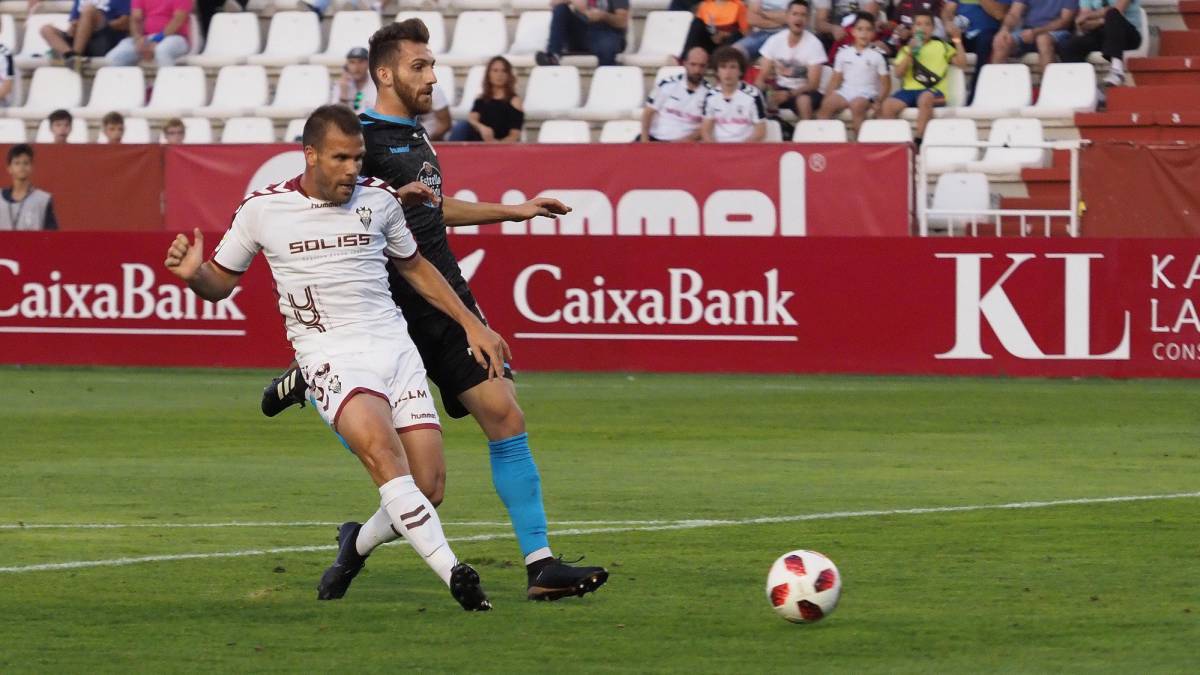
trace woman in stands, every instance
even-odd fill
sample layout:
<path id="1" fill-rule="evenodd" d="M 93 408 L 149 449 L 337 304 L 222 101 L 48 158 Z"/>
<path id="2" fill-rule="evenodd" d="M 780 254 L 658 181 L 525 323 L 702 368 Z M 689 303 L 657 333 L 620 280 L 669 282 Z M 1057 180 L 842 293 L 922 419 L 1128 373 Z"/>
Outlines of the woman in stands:
<path id="1" fill-rule="evenodd" d="M 456 124 L 449 140 L 456 141 L 477 141 L 503 143 L 519 142 L 524 121 L 523 103 L 516 93 L 517 81 L 511 63 L 503 57 L 497 56 L 489 60 L 480 96 L 476 99 L 467 120 Z"/>
<path id="2" fill-rule="evenodd" d="M 1125 75 L 1123 56 L 1125 51 L 1136 49 L 1141 45 L 1145 28 L 1141 25 L 1142 17 L 1139 0 L 1117 0 L 1111 4 L 1106 0 L 1080 0 L 1075 20 L 1076 32 L 1060 49 L 1060 59 L 1065 62 L 1085 62 L 1090 52 L 1099 51 L 1110 63 L 1110 70 L 1104 81 L 1105 85 L 1116 86 L 1123 84 Z"/>

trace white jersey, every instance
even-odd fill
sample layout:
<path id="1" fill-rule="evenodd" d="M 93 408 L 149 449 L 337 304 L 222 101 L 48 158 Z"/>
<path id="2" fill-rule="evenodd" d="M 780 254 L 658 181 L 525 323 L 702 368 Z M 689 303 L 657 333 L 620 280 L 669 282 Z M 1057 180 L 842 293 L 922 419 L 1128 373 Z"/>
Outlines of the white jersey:
<path id="1" fill-rule="evenodd" d="M 661 80 L 648 97 L 646 105 L 656 111 L 650 127 L 650 135 L 655 139 L 665 141 L 675 141 L 695 133 L 701 126 L 703 114 L 704 102 L 711 88 L 707 82 L 702 80 L 694 90 L 690 90 L 686 74 L 678 74 Z"/>
<path id="2" fill-rule="evenodd" d="M 760 89 L 741 81 L 737 90 L 727 99 L 718 86 L 710 90 L 705 100 L 704 117 L 714 119 L 714 139 L 719 142 L 743 142 L 749 140 L 755 129 L 756 125 L 765 119 L 765 104 Z"/>
<path id="3" fill-rule="evenodd" d="M 842 83 L 837 93 L 848 101 L 858 98 L 866 98 L 874 101 L 880 96 L 881 76 L 888 76 L 888 69 L 885 57 L 876 49 L 869 47 L 860 52 L 852 45 L 843 45 L 836 54 L 833 67 L 836 72 L 842 73 Z"/>
<path id="4" fill-rule="evenodd" d="M 783 30 L 769 37 L 760 50 L 761 56 L 775 63 L 776 86 L 781 89 L 796 89 L 806 84 L 808 66 L 826 64 L 828 60 L 825 48 L 818 37 L 809 31 L 804 31 L 799 40 L 794 47 L 788 43 L 791 36 L 789 30 Z"/>
<path id="5" fill-rule="evenodd" d="M 381 180 L 361 177 L 350 199 L 341 205 L 317 200 L 304 193 L 298 177 L 248 195 L 233 217 L 232 225 L 213 254 L 212 263 L 228 271 L 242 274 L 260 250 L 271 268 L 288 337 L 298 354 L 318 349 L 348 335 L 391 334 L 407 336 L 405 319 L 392 299 L 388 285 L 387 258 L 409 259 L 418 251 L 395 192 Z"/>

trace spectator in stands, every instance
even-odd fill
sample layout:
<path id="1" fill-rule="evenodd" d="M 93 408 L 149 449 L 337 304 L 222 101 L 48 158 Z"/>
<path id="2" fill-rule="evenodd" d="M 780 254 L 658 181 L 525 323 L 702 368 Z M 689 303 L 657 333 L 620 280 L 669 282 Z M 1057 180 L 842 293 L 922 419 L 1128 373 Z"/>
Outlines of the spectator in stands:
<path id="1" fill-rule="evenodd" d="M 625 49 L 625 36 L 629 20 L 629 0 L 551 0 L 552 18 L 547 50 L 536 54 L 537 65 L 558 65 L 560 56 L 565 52 L 585 52 L 597 56 L 600 66 L 615 65 L 617 55 Z"/>
<path id="2" fill-rule="evenodd" d="M 834 60 L 834 73 L 828 85 L 818 115 L 818 119 L 831 119 L 848 107 L 852 116 L 852 129 L 856 134 L 870 109 L 878 116 L 891 87 L 891 82 L 886 59 L 883 54 L 874 48 L 876 17 L 866 13 L 860 13 L 855 16 L 851 29 L 855 41 L 853 45 L 845 45 L 839 49 Z"/>
<path id="3" fill-rule="evenodd" d="M 118 144 L 122 143 L 125 127 L 124 118 L 122 114 L 116 111 L 108 112 L 102 119 L 101 126 L 101 131 L 109 144 Z"/>
<path id="4" fill-rule="evenodd" d="M 749 31 L 746 6 L 739 0 L 705 0 L 697 6 L 680 59 L 682 61 L 693 47 L 700 47 L 710 53 L 719 46 L 732 44 L 741 40 Z"/>
<path id="5" fill-rule="evenodd" d="M 348 51 L 342 71 L 332 87 L 330 102 L 343 104 L 360 113 L 374 106 L 377 95 L 377 89 L 369 73 L 368 64 L 368 49 L 361 47 L 354 47 Z"/>
<path id="6" fill-rule="evenodd" d="M 701 139 L 706 142 L 762 142 L 766 133 L 765 104 L 761 90 L 743 81 L 747 67 L 747 59 L 741 51 L 731 46 L 718 48 L 713 54 L 713 60 L 716 64 L 717 86 L 708 91 L 702 113 Z"/>
<path id="7" fill-rule="evenodd" d="M 437 141 L 445 139 L 452 127 L 453 121 L 451 116 L 448 97 L 440 83 L 434 83 L 432 87 L 432 104 L 430 112 L 418 116 L 417 120 L 425 130 L 430 140 Z"/>
<path id="8" fill-rule="evenodd" d="M 84 59 L 104 56 L 117 44 L 128 35 L 130 24 L 130 0 L 75 0 L 69 15 L 68 29 L 64 31 L 51 24 L 42 26 L 40 33 L 53 52 L 59 56 L 68 67 L 79 69 Z"/>
<path id="9" fill-rule="evenodd" d="M 1011 5 L 994 40 L 991 63 L 1004 63 L 1011 57 L 1037 50 L 1039 69 L 1044 71 L 1045 67 L 1054 60 L 1057 50 L 1069 39 L 1074 18 L 1078 5 L 1078 0 L 1015 0 Z"/>
<path id="10" fill-rule="evenodd" d="M 54 212 L 51 194 L 32 186 L 33 162 L 33 149 L 30 145 L 22 143 L 10 148 L 7 157 L 7 170 L 12 179 L 12 185 L 0 191 L 0 197 L 3 201 L 3 208 L 0 208 L 0 230 L 56 230 L 58 226 Z"/>
<path id="11" fill-rule="evenodd" d="M 705 78 L 709 60 L 708 52 L 700 47 L 694 47 L 687 52 L 683 65 L 685 73 L 668 77 L 658 82 L 648 97 L 642 115 L 642 130 L 639 140 L 644 142 L 655 141 L 677 142 L 699 140 L 703 116 L 704 102 L 711 88 Z"/>
<path id="12" fill-rule="evenodd" d="M 182 119 L 178 118 L 171 118 L 164 124 L 162 132 L 162 139 L 165 144 L 183 144 L 186 137 L 186 127 Z"/>
<path id="13" fill-rule="evenodd" d="M 787 29 L 770 37 L 762 46 L 757 86 L 767 93 L 768 109 L 790 108 L 802 119 L 812 119 L 821 104 L 820 84 L 822 67 L 828 60 L 824 46 L 816 36 L 807 30 L 809 11 L 807 0 L 790 0 L 787 16 Z"/>
<path id="14" fill-rule="evenodd" d="M 1124 83 L 1125 71 L 1123 60 L 1125 51 L 1136 49 L 1143 43 L 1145 27 L 1141 25 L 1141 13 L 1139 0 L 1117 0 L 1111 5 L 1105 0 L 1079 0 L 1080 9 L 1075 21 L 1077 33 L 1064 44 L 1059 52 L 1064 62 L 1084 62 L 1091 51 L 1099 51 L 1110 64 L 1110 70 L 1103 83 L 1110 86 L 1118 86 Z"/>
<path id="15" fill-rule="evenodd" d="M 129 35 L 108 53 L 107 57 L 113 65 L 132 66 L 143 60 L 153 59 L 158 67 L 174 66 L 177 60 L 189 52 L 190 13 L 193 5 L 192 0 L 133 0 Z"/>
<path id="16" fill-rule="evenodd" d="M 750 62 L 757 61 L 762 46 L 768 38 L 786 28 L 786 17 L 788 0 L 750 0 L 747 11 L 747 21 L 750 31 L 746 36 L 733 45 L 746 54 Z"/>
<path id="17" fill-rule="evenodd" d="M 942 13 L 942 21 L 951 36 L 958 34 L 962 39 L 966 52 L 976 54 L 976 76 L 972 78 L 968 93 L 968 103 L 973 97 L 979 69 L 991 61 L 993 44 L 1002 22 L 1010 8 L 1011 0 L 946 0 Z"/>
<path id="18" fill-rule="evenodd" d="M 480 96 L 475 100 L 467 120 L 457 122 L 449 140 L 460 141 L 479 141 L 491 143 L 512 143 L 519 142 L 524 121 L 523 103 L 516 93 L 517 81 L 511 62 L 501 56 L 496 56 L 489 61 Z"/>
<path id="19" fill-rule="evenodd" d="M 915 139 L 919 143 L 935 107 L 945 106 L 947 89 L 946 80 L 951 64 L 962 68 L 967 64 L 960 36 L 953 38 L 951 44 L 934 36 L 934 21 L 931 13 L 922 11 L 915 14 L 912 37 L 908 44 L 902 47 L 893 65 L 893 73 L 902 80 L 901 89 L 885 101 L 881 112 L 883 118 L 898 118 L 907 107 L 918 107 Z"/>
<path id="20" fill-rule="evenodd" d="M 860 11 L 867 13 L 875 17 L 879 16 L 882 10 L 882 4 L 875 0 L 866 0 L 862 2 L 855 0 L 813 0 L 810 10 L 811 18 L 811 26 L 814 33 L 822 42 L 827 52 L 838 42 L 846 38 L 847 31 L 843 24 L 844 20 Z"/>
<path id="21" fill-rule="evenodd" d="M 213 16 L 225 6 L 227 0 L 196 0 L 195 5 L 196 13 L 202 36 L 207 36 L 210 24 Z M 235 3 L 245 10 L 249 0 L 234 0 Z"/>
<path id="22" fill-rule="evenodd" d="M 73 128 L 73 117 L 66 109 L 57 109 L 50 113 L 48 117 L 50 131 L 53 137 L 53 143 L 67 143 L 67 140 Z"/>
<path id="23" fill-rule="evenodd" d="M 15 71 L 13 57 L 10 50 L 6 45 L 0 44 L 0 108 L 10 106 L 13 102 L 12 95 L 14 87 L 15 77 Z"/>

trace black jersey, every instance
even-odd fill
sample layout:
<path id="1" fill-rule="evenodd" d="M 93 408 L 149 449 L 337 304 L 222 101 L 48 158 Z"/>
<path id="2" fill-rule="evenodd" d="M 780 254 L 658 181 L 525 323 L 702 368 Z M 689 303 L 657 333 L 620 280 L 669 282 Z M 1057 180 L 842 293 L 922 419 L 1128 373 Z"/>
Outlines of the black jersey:
<path id="1" fill-rule="evenodd" d="M 379 178 L 396 188 L 415 181 L 421 181 L 442 198 L 442 175 L 438 159 L 425 131 L 419 123 L 411 119 L 389 116 L 369 110 L 360 115 L 366 144 L 366 154 L 362 170 L 363 175 Z M 448 244 L 441 205 L 428 202 L 403 208 L 408 227 L 415 237 L 420 253 L 436 267 L 468 307 L 473 304 L 469 287 Z M 390 288 L 394 300 L 408 318 L 439 312 L 414 290 L 392 266 L 388 264 Z"/>

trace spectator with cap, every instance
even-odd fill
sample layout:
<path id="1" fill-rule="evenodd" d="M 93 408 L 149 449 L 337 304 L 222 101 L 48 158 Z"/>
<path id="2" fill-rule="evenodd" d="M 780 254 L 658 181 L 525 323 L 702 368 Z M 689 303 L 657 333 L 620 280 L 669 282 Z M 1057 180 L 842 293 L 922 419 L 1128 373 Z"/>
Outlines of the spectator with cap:
<path id="1" fill-rule="evenodd" d="M 49 128 L 53 138 L 52 142 L 58 144 L 67 143 L 73 128 L 73 117 L 66 109 L 56 109 L 48 115 Z"/>
<path id="2" fill-rule="evenodd" d="M 616 56 L 625 49 L 625 36 L 629 23 L 629 0 L 551 0 L 552 14 L 550 33 L 546 50 L 536 54 L 536 64 L 541 65 L 558 65 L 560 56 L 567 52 L 589 53 L 597 56 L 600 66 L 616 65 Z"/>
<path id="3" fill-rule="evenodd" d="M 22 143 L 10 148 L 7 158 L 7 169 L 13 184 L 0 191 L 0 230 L 56 230 L 58 226 L 54 212 L 51 194 L 33 186 L 32 182 L 34 150 L 30 145 Z"/>
<path id="4" fill-rule="evenodd" d="M 177 60 L 186 55 L 190 48 L 190 16 L 193 6 L 193 0 L 132 0 L 132 10 L 129 37 L 124 38 L 106 56 L 112 65 L 129 66 L 153 59 L 158 67 L 174 66 Z"/>
<path id="5" fill-rule="evenodd" d="M 330 102 L 343 104 L 360 113 L 374 106 L 377 95 L 377 89 L 369 73 L 368 60 L 368 50 L 363 47 L 354 47 L 348 51 L 342 71 L 332 87 Z"/>

